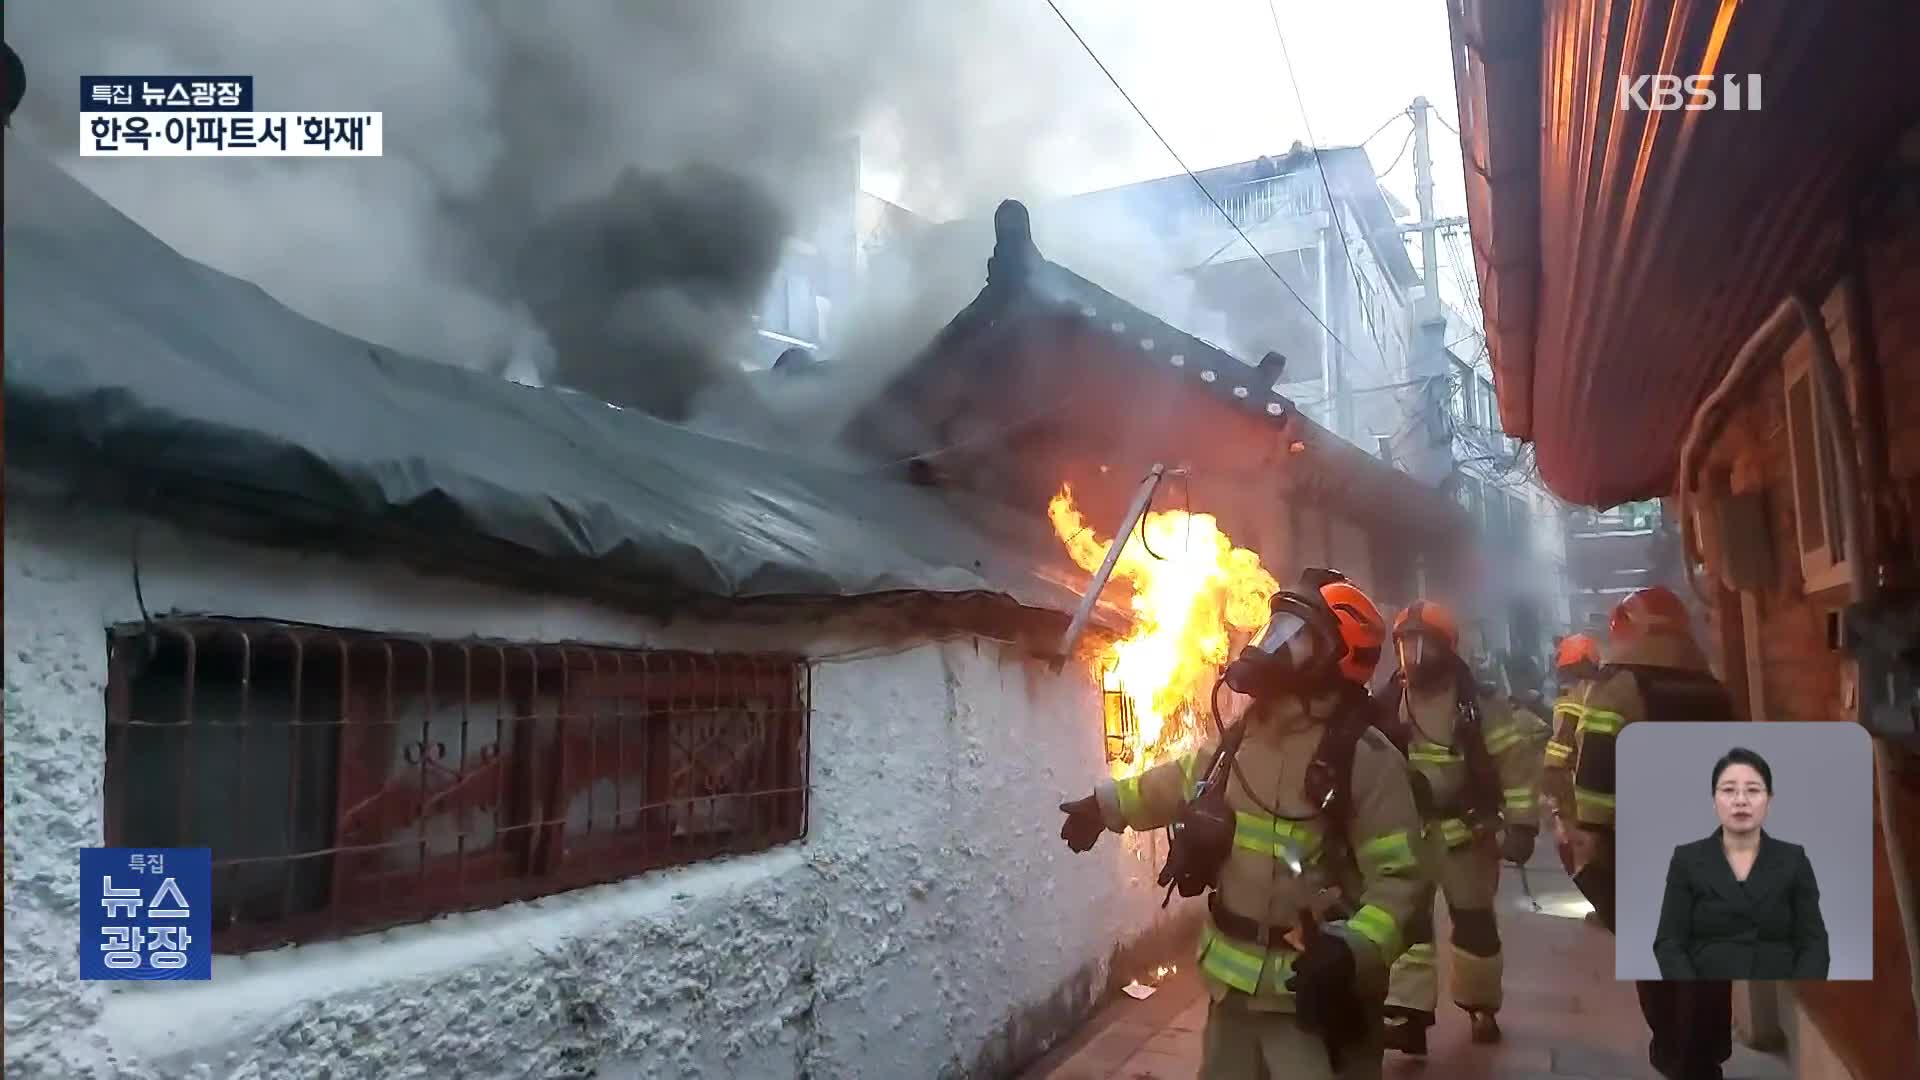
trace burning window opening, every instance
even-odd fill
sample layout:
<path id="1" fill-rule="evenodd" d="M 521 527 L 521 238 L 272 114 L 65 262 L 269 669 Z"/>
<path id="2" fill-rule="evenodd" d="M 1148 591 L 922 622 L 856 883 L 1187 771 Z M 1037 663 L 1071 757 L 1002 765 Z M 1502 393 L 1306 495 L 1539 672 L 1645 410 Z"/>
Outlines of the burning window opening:
<path id="1" fill-rule="evenodd" d="M 1097 657 L 1093 672 L 1102 687 L 1107 759 L 1117 772 L 1135 772 L 1175 756 L 1196 744 L 1210 727 L 1209 696 L 1219 669 L 1228 661 L 1235 636 L 1264 626 L 1277 582 L 1252 551 L 1235 546 L 1211 514 L 1170 510 L 1149 512 L 1124 542 L 1112 576 L 1130 583 L 1134 630 Z M 1101 565 L 1113 540 L 1099 540 L 1075 505 L 1071 485 L 1064 485 L 1047 506 L 1053 528 L 1077 565 L 1092 573 Z"/>

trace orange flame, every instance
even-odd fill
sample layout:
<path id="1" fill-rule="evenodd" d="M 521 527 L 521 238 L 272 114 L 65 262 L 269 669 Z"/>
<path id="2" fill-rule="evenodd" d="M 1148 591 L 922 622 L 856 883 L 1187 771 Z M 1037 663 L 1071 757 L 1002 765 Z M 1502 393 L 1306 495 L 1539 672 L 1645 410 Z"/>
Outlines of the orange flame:
<path id="1" fill-rule="evenodd" d="M 1187 749 L 1198 731 L 1217 669 L 1228 661 L 1232 630 L 1252 631 L 1266 624 L 1271 596 L 1280 588 L 1254 552 L 1234 546 L 1212 515 L 1175 510 L 1149 512 L 1140 527 L 1126 538 L 1112 576 L 1131 583 L 1135 630 L 1100 659 L 1099 668 L 1106 688 L 1124 693 L 1136 720 L 1129 772 Z M 1047 507 L 1052 525 L 1078 566 L 1096 572 L 1112 543 L 1096 538 L 1073 503 L 1071 485 L 1064 485 Z"/>

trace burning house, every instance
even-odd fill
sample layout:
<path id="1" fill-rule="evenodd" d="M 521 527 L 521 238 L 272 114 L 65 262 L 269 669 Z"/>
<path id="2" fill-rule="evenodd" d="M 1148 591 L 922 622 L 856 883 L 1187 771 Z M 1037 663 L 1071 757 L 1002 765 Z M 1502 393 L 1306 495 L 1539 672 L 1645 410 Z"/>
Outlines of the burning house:
<path id="1" fill-rule="evenodd" d="M 1008 475 L 1037 484 L 1033 502 L 941 492 L 798 463 L 585 398 L 391 354 L 296 315 L 253 286 L 183 258 L 9 136 L 6 195 L 6 931 L 9 1075 L 443 1075 L 910 1076 L 1002 1074 L 1039 1054 L 1110 987 L 1178 961 L 1190 912 L 1161 910 L 1158 838 L 1135 835 L 1075 858 L 1054 837 L 1055 802 L 1102 770 L 1101 694 L 1084 665 L 1047 664 L 1086 582 L 1046 517 L 1063 478 L 1105 519 L 1106 475 L 1172 450 L 1172 430 L 1117 457 L 1080 456 L 1083 471 Z M 212 848 L 215 962 L 208 983 L 80 982 L 79 848 L 102 845 Z M 1194 506 L 1227 504 L 1291 562 L 1360 543 L 1357 523 L 1284 511 L 1283 491 L 1205 468 L 1334 455 L 1316 432 L 1234 421 L 1229 393 L 1192 429 Z M 1360 501 L 1407 514 L 1406 492 L 1374 471 Z M 1124 611 L 1105 606 L 1086 633 L 1096 650 L 1126 631 Z M 1202 364 L 1226 362 L 1162 328 L 1146 329 Z M 1079 314 L 1055 333 L 1097 353 Z M 1087 405 L 1143 407 L 1158 389 Z"/>
<path id="2" fill-rule="evenodd" d="M 1422 587 L 1439 587 L 1464 563 L 1465 517 L 1450 500 L 1307 419 L 1273 388 L 1283 377 L 1286 359 L 1275 352 L 1254 366 L 1173 327 L 1042 256 L 1033 241 L 1027 208 L 1009 200 L 995 214 L 996 239 L 983 291 L 851 425 L 847 439 L 917 483 L 961 491 L 1021 509 L 1053 505 L 1056 529 L 1070 546 L 1108 539 L 1152 466 L 1170 471 L 1152 494 L 1152 508 L 1120 563 L 1120 575 L 1135 582 L 1137 610 L 1156 605 L 1157 579 L 1184 577 L 1225 583 L 1222 595 L 1266 597 L 1308 565 L 1338 566 L 1360 582 L 1385 609 L 1409 602 Z M 1260 618 L 1222 598 L 1219 617 L 1204 613 L 1190 625 L 1184 596 L 1169 603 L 1177 617 L 1151 620 L 1174 639 L 1188 634 L 1187 654 L 1224 658 L 1232 631 Z M 1174 707 L 1167 685 L 1205 688 L 1191 668 L 1174 673 L 1163 659 L 1147 690 L 1134 692 L 1141 713 Z M 1076 560 L 1091 569 L 1093 551 L 1078 550 Z"/>

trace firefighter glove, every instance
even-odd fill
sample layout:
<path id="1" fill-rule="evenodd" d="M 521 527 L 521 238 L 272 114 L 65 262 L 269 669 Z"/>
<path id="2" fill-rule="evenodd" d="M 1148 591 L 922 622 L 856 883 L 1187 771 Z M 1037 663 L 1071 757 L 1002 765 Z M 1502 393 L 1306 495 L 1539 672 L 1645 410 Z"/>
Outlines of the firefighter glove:
<path id="1" fill-rule="evenodd" d="M 1509 825 L 1505 828 L 1502 843 L 1502 857 L 1508 861 L 1518 865 L 1524 865 L 1530 858 L 1534 849 L 1538 830 L 1533 827 L 1517 825 Z"/>
<path id="2" fill-rule="evenodd" d="M 1096 796 L 1090 795 L 1078 800 L 1060 804 L 1059 809 L 1067 815 L 1059 833 L 1073 852 L 1080 853 L 1091 849 L 1106 829 Z"/>
<path id="3" fill-rule="evenodd" d="M 1344 936 L 1332 930 L 1324 930 L 1314 936 L 1296 962 L 1294 972 L 1284 985 L 1296 995 L 1296 1012 L 1301 1026 L 1319 1033 L 1332 1045 L 1345 1045 L 1364 1036 L 1365 1012 L 1357 990 L 1355 957 Z"/>

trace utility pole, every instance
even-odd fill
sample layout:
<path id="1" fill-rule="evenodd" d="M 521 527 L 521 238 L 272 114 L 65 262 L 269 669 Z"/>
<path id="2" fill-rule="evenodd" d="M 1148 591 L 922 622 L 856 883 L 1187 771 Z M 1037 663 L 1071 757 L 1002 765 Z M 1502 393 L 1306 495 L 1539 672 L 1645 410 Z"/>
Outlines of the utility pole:
<path id="1" fill-rule="evenodd" d="M 1410 376 L 1424 381 L 1423 403 L 1424 424 L 1429 436 L 1423 451 L 1408 465 L 1416 477 L 1434 485 L 1446 478 L 1453 464 L 1450 430 L 1441 412 L 1445 409 L 1448 366 L 1445 354 L 1445 317 L 1439 291 L 1438 260 L 1438 231 L 1445 224 L 1435 217 L 1433 165 L 1429 136 L 1430 103 L 1423 95 L 1412 102 L 1414 126 L 1414 163 L 1419 221 L 1415 227 L 1421 234 L 1422 266 L 1422 295 L 1414 310 L 1414 345 Z"/>

